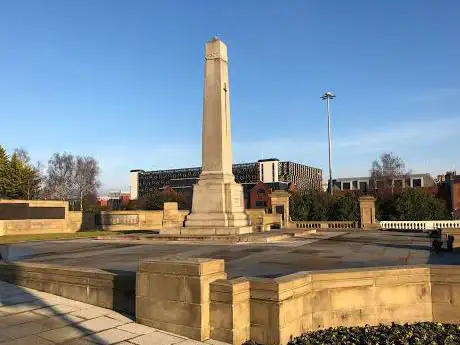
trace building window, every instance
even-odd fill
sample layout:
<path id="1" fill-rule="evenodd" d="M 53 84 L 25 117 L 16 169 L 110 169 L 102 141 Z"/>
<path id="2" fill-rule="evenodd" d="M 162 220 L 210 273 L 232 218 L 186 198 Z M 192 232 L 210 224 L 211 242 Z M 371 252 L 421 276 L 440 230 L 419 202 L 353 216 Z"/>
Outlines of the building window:
<path id="1" fill-rule="evenodd" d="M 261 181 L 264 181 L 264 165 L 262 162 L 261 167 Z"/>
<path id="2" fill-rule="evenodd" d="M 401 179 L 397 180 L 394 180 L 394 187 L 397 188 L 403 188 L 403 180 L 399 180 Z"/>
<path id="3" fill-rule="evenodd" d="M 266 206 L 266 202 L 263 200 L 256 200 L 255 202 L 255 206 L 259 208 L 265 208 Z"/>
<path id="4" fill-rule="evenodd" d="M 275 182 L 275 163 L 272 163 L 272 181 Z"/>
<path id="5" fill-rule="evenodd" d="M 421 187 L 422 185 L 422 180 L 420 179 L 413 179 L 412 181 L 412 185 L 414 188 Z"/>
<path id="6" fill-rule="evenodd" d="M 353 188 L 354 189 L 358 189 L 358 181 L 354 181 L 352 182 Z"/>
<path id="7" fill-rule="evenodd" d="M 359 189 L 362 191 L 367 191 L 367 183 L 365 182 L 359 182 Z"/>
<path id="8" fill-rule="evenodd" d="M 342 185 L 342 190 L 350 190 L 350 182 L 343 182 Z"/>

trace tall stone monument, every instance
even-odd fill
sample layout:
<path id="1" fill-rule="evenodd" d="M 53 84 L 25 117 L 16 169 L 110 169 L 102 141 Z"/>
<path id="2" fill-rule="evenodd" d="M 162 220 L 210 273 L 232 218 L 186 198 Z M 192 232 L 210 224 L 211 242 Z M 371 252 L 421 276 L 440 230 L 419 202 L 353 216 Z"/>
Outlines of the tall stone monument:
<path id="1" fill-rule="evenodd" d="M 236 183 L 232 170 L 232 151 L 229 94 L 227 46 L 215 36 L 211 41 L 206 44 L 202 134 L 202 171 L 199 182 L 194 187 L 193 191 L 192 212 L 186 217 L 185 228 L 181 229 L 181 234 L 239 234 L 252 232 L 248 217 L 244 212 L 244 202 L 242 185 Z"/>

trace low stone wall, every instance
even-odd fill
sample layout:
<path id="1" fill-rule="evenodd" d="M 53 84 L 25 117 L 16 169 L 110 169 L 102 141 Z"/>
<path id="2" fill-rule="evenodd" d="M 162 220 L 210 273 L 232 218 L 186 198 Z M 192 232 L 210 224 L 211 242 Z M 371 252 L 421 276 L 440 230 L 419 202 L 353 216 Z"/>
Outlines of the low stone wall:
<path id="1" fill-rule="evenodd" d="M 141 261 L 137 275 L 136 292 L 136 318 L 138 322 L 153 327 L 189 337 L 194 339 L 203 340 L 210 338 L 210 283 L 218 279 L 226 279 L 226 274 L 224 270 L 224 260 L 202 259 L 158 259 Z"/>
<path id="2" fill-rule="evenodd" d="M 272 224 L 280 224 L 281 226 L 282 220 L 282 216 L 279 214 L 273 215 L 275 214 L 267 214 L 264 209 L 245 209 L 245 213 L 247 214 L 250 219 L 252 226 L 255 226 L 256 231 L 269 231 Z"/>
<path id="3" fill-rule="evenodd" d="M 263 278 L 240 278 L 232 280 L 221 279 L 225 276 L 222 260 L 190 259 L 186 261 L 170 259 L 159 261 L 141 263 L 137 284 L 137 306 L 137 318 L 138 322 L 200 340 L 213 339 L 238 345 L 249 339 L 265 345 L 281 344 L 286 345 L 291 336 L 297 336 L 306 331 L 337 326 L 352 326 L 383 323 L 411 323 L 421 321 L 460 322 L 460 266 L 413 266 L 310 272 L 301 272 L 273 279 Z"/>
<path id="4" fill-rule="evenodd" d="M 249 339 L 265 345 L 286 345 L 290 337 L 308 331 L 337 326 L 354 326 L 383 323 L 410 323 L 425 321 L 460 323 L 460 266 L 432 266 L 428 265 L 356 269 L 328 271 L 302 272 L 272 279 L 266 278 L 242 277 L 227 281 L 223 260 L 199 259 L 161 258 L 141 261 L 137 276 L 128 272 L 110 272 L 99 270 L 20 262 L 0 262 L 0 280 L 69 298 L 102 307 L 136 314 L 137 322 L 199 340 L 212 339 L 238 345 Z"/>
<path id="5" fill-rule="evenodd" d="M 68 202 L 62 201 L 40 200 L 0 200 L 0 236 L 7 235 L 21 235 L 32 234 L 53 233 L 72 232 L 73 228 L 68 228 L 69 218 Z"/>
<path id="6" fill-rule="evenodd" d="M 162 228 L 163 220 L 163 210 L 154 211 L 134 210 L 132 211 L 105 211 L 101 212 L 95 216 L 96 227 L 102 230 L 114 231 L 133 230 L 158 230 Z"/>
<path id="7" fill-rule="evenodd" d="M 21 286 L 34 289 L 94 305 L 128 313 L 134 316 L 135 310 L 135 275 L 130 272 L 120 272 L 114 273 L 96 269 L 66 267 L 62 266 L 32 263 L 14 262 L 4 262 L 0 261 L 0 281 L 5 281 Z"/>
<path id="8" fill-rule="evenodd" d="M 69 211 L 68 228 L 69 232 L 73 232 L 89 230 L 93 230 L 96 228 L 95 223 L 95 217 L 94 213 L 89 212 L 73 211 Z"/>

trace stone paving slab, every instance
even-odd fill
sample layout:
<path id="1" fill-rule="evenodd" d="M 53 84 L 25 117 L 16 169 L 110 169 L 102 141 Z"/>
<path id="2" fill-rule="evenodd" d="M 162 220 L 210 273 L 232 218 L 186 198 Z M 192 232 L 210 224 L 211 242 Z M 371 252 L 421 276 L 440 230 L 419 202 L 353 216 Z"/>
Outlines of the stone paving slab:
<path id="1" fill-rule="evenodd" d="M 426 234 L 415 234 L 387 232 L 338 231 L 334 232 L 329 231 L 306 235 L 296 238 L 269 243 L 240 243 L 236 244 L 220 243 L 188 243 L 168 242 L 142 243 L 142 241 L 79 240 L 59 241 L 59 245 L 52 241 L 32 242 L 9 245 L 11 254 L 10 260 L 83 267 L 134 273 L 138 268 L 139 260 L 179 255 L 183 257 L 224 259 L 226 263 L 226 271 L 229 278 L 244 276 L 268 276 L 273 277 L 302 271 L 377 266 L 388 266 L 406 264 L 460 264 L 460 256 L 456 253 L 435 253 L 430 250 L 431 241 Z M 268 266 L 266 258 L 275 257 L 282 259 L 279 263 L 273 262 Z"/>
<path id="2" fill-rule="evenodd" d="M 132 319 L 127 316 L 113 311 L 27 288 L 23 288 L 0 281 L 0 345 L 52 345 L 56 344 L 71 345 L 109 345 L 113 344 L 124 345 L 171 345 L 175 344 L 184 345 L 229 345 L 218 342 L 200 342 L 135 323 Z"/>

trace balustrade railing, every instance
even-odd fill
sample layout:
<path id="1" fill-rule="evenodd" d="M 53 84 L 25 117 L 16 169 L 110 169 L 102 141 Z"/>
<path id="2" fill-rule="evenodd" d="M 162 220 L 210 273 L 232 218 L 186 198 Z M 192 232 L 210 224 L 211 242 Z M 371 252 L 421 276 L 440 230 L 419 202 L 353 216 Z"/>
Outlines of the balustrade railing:
<path id="1" fill-rule="evenodd" d="M 422 231 L 427 230 L 433 230 L 438 228 L 447 229 L 460 229 L 460 220 L 435 220 L 430 221 L 379 221 L 381 227 L 388 230 L 392 229 L 397 230 L 418 230 Z"/>
<path id="2" fill-rule="evenodd" d="M 296 221 L 292 223 L 294 223 L 296 228 L 307 229 L 350 229 L 357 228 L 359 227 L 359 223 L 354 221 Z"/>

